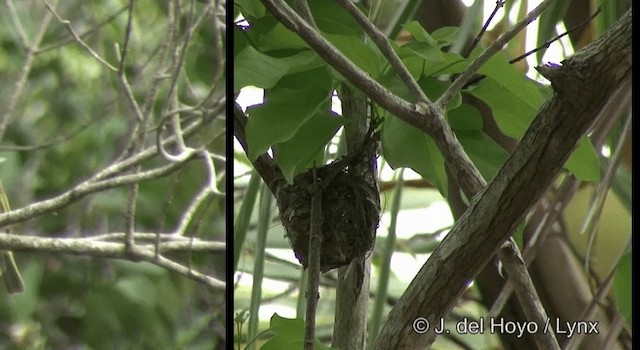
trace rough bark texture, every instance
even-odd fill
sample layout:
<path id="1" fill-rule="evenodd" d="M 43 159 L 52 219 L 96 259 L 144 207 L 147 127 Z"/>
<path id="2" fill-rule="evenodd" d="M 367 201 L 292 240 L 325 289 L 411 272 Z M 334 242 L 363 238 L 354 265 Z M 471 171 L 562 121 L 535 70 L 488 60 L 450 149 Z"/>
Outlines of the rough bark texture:
<path id="1" fill-rule="evenodd" d="M 631 71 L 631 9 L 622 18 L 599 39 L 559 65 L 546 66 L 541 68 L 544 75 L 553 83 L 554 95 L 541 108 L 538 115 L 514 152 L 495 178 L 481 194 L 477 196 L 446 238 L 420 271 L 391 313 L 375 344 L 374 349 L 405 349 L 424 348 L 432 344 L 436 336 L 433 327 L 423 334 L 416 333 L 411 326 L 418 317 L 424 317 L 433 325 L 437 325 L 442 317 L 446 316 L 469 283 L 474 279 L 554 179 L 580 138 L 586 131 L 613 90 L 629 76 Z"/>

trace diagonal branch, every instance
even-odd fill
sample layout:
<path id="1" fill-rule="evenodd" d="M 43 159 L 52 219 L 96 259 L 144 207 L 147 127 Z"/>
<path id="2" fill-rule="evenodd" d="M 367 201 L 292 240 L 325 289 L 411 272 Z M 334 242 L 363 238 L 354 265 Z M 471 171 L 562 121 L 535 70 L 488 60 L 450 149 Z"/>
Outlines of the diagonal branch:
<path id="1" fill-rule="evenodd" d="M 470 64 L 464 72 L 459 75 L 456 79 L 436 102 L 439 107 L 444 109 L 455 95 L 472 79 L 475 72 L 522 30 L 530 23 L 536 19 L 546 8 L 552 4 L 555 0 L 545 0 L 511 28 L 501 35 Z"/>
<path id="2" fill-rule="evenodd" d="M 392 311 L 377 340 L 374 349 L 424 348 L 432 344 L 436 336 L 432 328 L 424 334 L 417 334 L 412 328 L 413 322 L 422 316 L 432 324 L 436 324 L 447 315 L 470 281 L 474 279 L 525 216 L 531 206 L 539 199 L 556 177 L 580 138 L 584 135 L 612 93 L 629 78 L 631 71 L 631 9 L 624 16 L 596 41 L 578 52 L 560 66 L 550 66 L 542 69 L 552 82 L 555 93 L 541 108 L 532 124 L 511 156 L 482 194 L 474 199 L 467 210 L 421 269 Z"/>
<path id="3" fill-rule="evenodd" d="M 354 4 L 352 0 L 336 0 L 341 6 L 345 8 L 364 29 L 368 35 L 376 44 L 392 66 L 397 72 L 399 76 L 412 94 L 415 100 L 427 103 L 432 103 L 412 76 L 407 68 L 403 63 L 390 44 L 387 36 L 374 25 Z"/>

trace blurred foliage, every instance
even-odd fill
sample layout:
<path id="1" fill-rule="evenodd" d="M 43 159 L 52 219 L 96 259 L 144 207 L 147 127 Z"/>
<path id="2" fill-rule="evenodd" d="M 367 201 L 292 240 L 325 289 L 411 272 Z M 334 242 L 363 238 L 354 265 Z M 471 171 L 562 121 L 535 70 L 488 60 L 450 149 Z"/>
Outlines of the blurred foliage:
<path id="1" fill-rule="evenodd" d="M 26 62 L 31 51 L 23 46 L 20 31 L 31 44 L 51 14 L 41 1 L 8 1 L 0 12 L 0 110 L 4 116 L 16 91 L 20 92 L 5 133 L 0 138 L 0 157 L 7 159 L 0 167 L 0 176 L 5 184 L 14 209 L 58 195 L 103 169 L 126 151 L 135 121 L 135 116 L 121 86 L 117 73 L 108 69 L 75 41 L 64 24 L 52 16 L 30 66 Z M 98 258 L 27 252 L 16 252 L 16 258 L 26 283 L 26 291 L 20 295 L 0 297 L 0 349 L 211 349 L 224 347 L 225 295 L 151 264 Z M 151 100 L 151 127 L 155 128 L 166 103 L 171 79 L 158 81 L 159 74 L 172 74 L 167 68 L 172 52 L 161 54 L 168 40 L 169 1 L 134 1 L 132 29 L 126 61 L 125 73 L 134 97 L 140 106 Z M 49 237 L 84 237 L 111 232 L 124 232 L 129 188 L 121 187 L 89 195 L 63 209 L 14 226 L 12 232 Z M 135 230 L 141 232 L 165 232 L 174 230 L 180 217 L 208 176 L 201 163 L 192 161 L 167 176 L 140 183 L 136 206 Z M 91 1 L 59 1 L 56 11 L 97 54 L 116 68 L 126 32 L 129 2 L 121 0 Z M 211 93 L 215 70 L 211 12 L 193 32 L 177 83 L 176 94 L 181 104 L 194 106 Z M 225 215 L 224 198 L 216 196 L 203 204 L 196 213 L 186 233 L 204 240 L 224 241 Z M 194 253 L 169 257 L 224 281 L 225 255 Z M 187 141 L 195 145 L 208 144 L 209 151 L 221 155 L 225 153 L 224 121 L 217 118 Z M 183 12 L 178 19 L 177 35 L 184 36 L 191 5 L 196 19 L 207 4 L 193 1 L 175 1 Z M 166 161 L 157 156 L 142 163 L 142 170 L 163 165 Z M 155 145 L 155 129 L 148 129 L 145 147 Z M 224 97 L 224 84 L 218 83 L 213 94 Z M 23 90 L 17 84 L 26 67 L 27 74 Z M 158 98 L 148 99 L 152 89 L 157 89 Z M 224 163 L 217 162 L 216 169 L 224 169 Z M 8 8 L 15 7 L 15 16 Z"/>

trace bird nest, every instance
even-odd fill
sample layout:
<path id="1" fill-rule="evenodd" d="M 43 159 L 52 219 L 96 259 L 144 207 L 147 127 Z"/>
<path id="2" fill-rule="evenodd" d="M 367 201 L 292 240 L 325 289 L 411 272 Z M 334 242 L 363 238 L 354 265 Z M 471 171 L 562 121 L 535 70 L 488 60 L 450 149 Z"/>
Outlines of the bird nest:
<path id="1" fill-rule="evenodd" d="M 374 175 L 375 161 L 372 152 L 362 152 L 363 154 L 346 166 L 338 161 L 319 168 L 309 170 L 296 176 L 292 184 L 284 184 L 276 196 L 282 222 L 297 259 L 305 268 L 308 266 L 312 187 L 314 180 L 313 175 L 315 171 L 317 182 L 330 178 L 322 192 L 322 242 L 320 264 L 320 271 L 325 272 L 347 265 L 354 260 L 363 260 L 373 247 L 380 214 L 380 205 L 379 194 Z"/>

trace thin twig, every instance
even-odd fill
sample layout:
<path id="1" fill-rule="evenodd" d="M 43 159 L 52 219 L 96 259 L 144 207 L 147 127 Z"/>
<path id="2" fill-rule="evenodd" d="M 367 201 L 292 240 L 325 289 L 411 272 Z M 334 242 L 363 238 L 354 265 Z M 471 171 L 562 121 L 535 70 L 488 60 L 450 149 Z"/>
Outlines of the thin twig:
<path id="1" fill-rule="evenodd" d="M 89 54 L 106 67 L 110 70 L 115 72 L 119 70 L 104 59 L 87 44 L 83 41 L 81 37 L 77 34 L 71 25 L 70 21 L 62 19 L 51 5 L 47 1 L 43 0 L 43 2 L 49 11 L 55 16 L 58 21 L 66 27 L 69 32 L 73 37 L 78 44 L 86 50 Z"/>
<path id="2" fill-rule="evenodd" d="M 6 1 L 7 6 L 9 10 L 9 16 L 13 23 L 17 33 L 20 40 L 21 46 L 24 48 L 28 48 L 30 45 L 26 33 L 15 8 L 12 0 L 8 0 L 10 1 Z"/>
<path id="3" fill-rule="evenodd" d="M 130 0 L 129 4 L 127 22 L 123 44 L 121 50 L 116 42 L 116 51 L 118 54 L 119 65 L 117 71 L 120 84 L 125 96 L 129 102 L 136 118 L 139 123 L 144 119 L 143 114 L 136 100 L 126 76 L 125 67 L 126 60 L 128 53 L 129 42 L 132 30 L 133 12 L 133 0 Z M 133 132 L 131 136 L 134 140 L 137 133 Z M 138 125 L 136 124 L 136 130 Z"/>
<path id="4" fill-rule="evenodd" d="M 472 79 L 475 72 L 522 30 L 530 23 L 536 19 L 547 7 L 551 5 L 554 0 L 545 0 L 530 12 L 520 21 L 508 30 L 502 34 L 470 64 L 464 72 L 459 75 L 456 79 L 436 102 L 440 109 L 445 109 L 453 97 Z"/>
<path id="5" fill-rule="evenodd" d="M 530 51 L 525 53 L 522 55 L 510 60 L 509 63 L 512 64 L 521 60 L 543 49 L 549 48 L 551 44 L 559 40 L 563 37 L 586 25 L 591 21 L 600 13 L 602 9 L 602 4 L 598 8 L 588 19 L 574 27 L 555 37 L 549 40 L 542 44 L 538 47 Z"/>
<path id="6" fill-rule="evenodd" d="M 587 215 L 580 230 L 580 234 L 589 233 L 589 240 L 585 257 L 585 269 L 589 272 L 590 261 L 593 251 L 593 247 L 597 234 L 597 230 L 602 212 L 607 196 L 612 185 L 620 163 L 624 146 L 627 140 L 626 139 L 631 129 L 632 113 L 630 110 L 622 128 L 615 150 L 611 157 L 609 165 L 593 196 Z"/>
<path id="7" fill-rule="evenodd" d="M 482 37 L 485 33 L 489 25 L 497 13 L 499 9 L 503 7 L 505 2 L 504 0 L 496 0 L 496 6 L 485 22 L 479 33 L 478 33 L 469 49 L 463 54 L 463 57 L 468 57 L 473 50 L 479 43 Z"/>
<path id="8" fill-rule="evenodd" d="M 310 189 L 311 199 L 311 214 L 310 223 L 308 267 L 308 280 L 306 296 L 307 303 L 306 308 L 305 330 L 304 337 L 304 350 L 314 350 L 315 326 L 315 320 L 317 305 L 319 297 L 319 284 L 322 237 L 322 226 L 323 221 L 322 206 L 323 186 L 318 180 L 315 166 L 313 169 L 313 179 L 314 183 Z"/>
<path id="9" fill-rule="evenodd" d="M 553 327 L 549 327 L 550 320 L 539 298 L 535 287 L 527 271 L 525 262 L 520 253 L 515 242 L 511 239 L 504 243 L 499 251 L 499 255 L 504 267 L 517 295 L 526 317 L 537 324 L 537 331 L 531 333 L 539 349 L 561 349 L 554 334 Z"/>
<path id="10" fill-rule="evenodd" d="M 390 44 L 387 36 L 374 25 L 355 5 L 352 0 L 336 0 L 341 6 L 345 8 L 364 29 L 368 36 L 373 40 L 392 66 L 396 71 L 403 82 L 407 87 L 413 96 L 416 102 L 432 103 L 420 87 L 409 71 Z"/>
<path id="11" fill-rule="evenodd" d="M 178 235 L 184 235 L 188 226 L 191 222 L 195 213 L 200 206 L 205 200 L 211 196 L 212 192 L 208 184 L 200 190 L 189 205 L 183 212 L 180 219 L 175 232 Z"/>
<path id="12" fill-rule="evenodd" d="M 91 35 L 96 32 L 101 28 L 110 23 L 114 20 L 127 9 L 127 5 L 123 6 L 101 22 L 100 22 L 95 26 L 88 30 L 82 33 L 78 34 L 78 37 L 82 39 Z M 52 44 L 50 44 L 38 49 L 36 53 L 39 54 L 49 51 L 54 50 L 76 41 L 75 38 L 71 37 Z"/>
<path id="13" fill-rule="evenodd" d="M 617 270 L 616 269 L 612 269 L 607 277 L 599 287 L 597 291 L 594 295 L 588 307 L 584 311 L 577 320 L 591 321 L 596 313 L 600 308 L 601 301 L 605 299 L 609 291 L 613 284 L 615 274 Z M 577 332 L 574 336 L 570 337 L 567 342 L 563 345 L 563 349 L 569 350 L 578 348 L 583 339 L 586 334 L 582 332 Z"/>
<path id="14" fill-rule="evenodd" d="M 14 116 L 13 114 L 16 106 L 24 92 L 24 90 L 28 78 L 32 68 L 38 46 L 39 46 L 50 23 L 52 18 L 51 12 L 46 12 L 36 33 L 32 43 L 24 42 L 25 46 L 26 56 L 22 65 L 19 75 L 11 89 L 13 91 L 6 106 L 4 107 L 0 116 L 0 140 L 2 140 L 6 129 Z"/>

